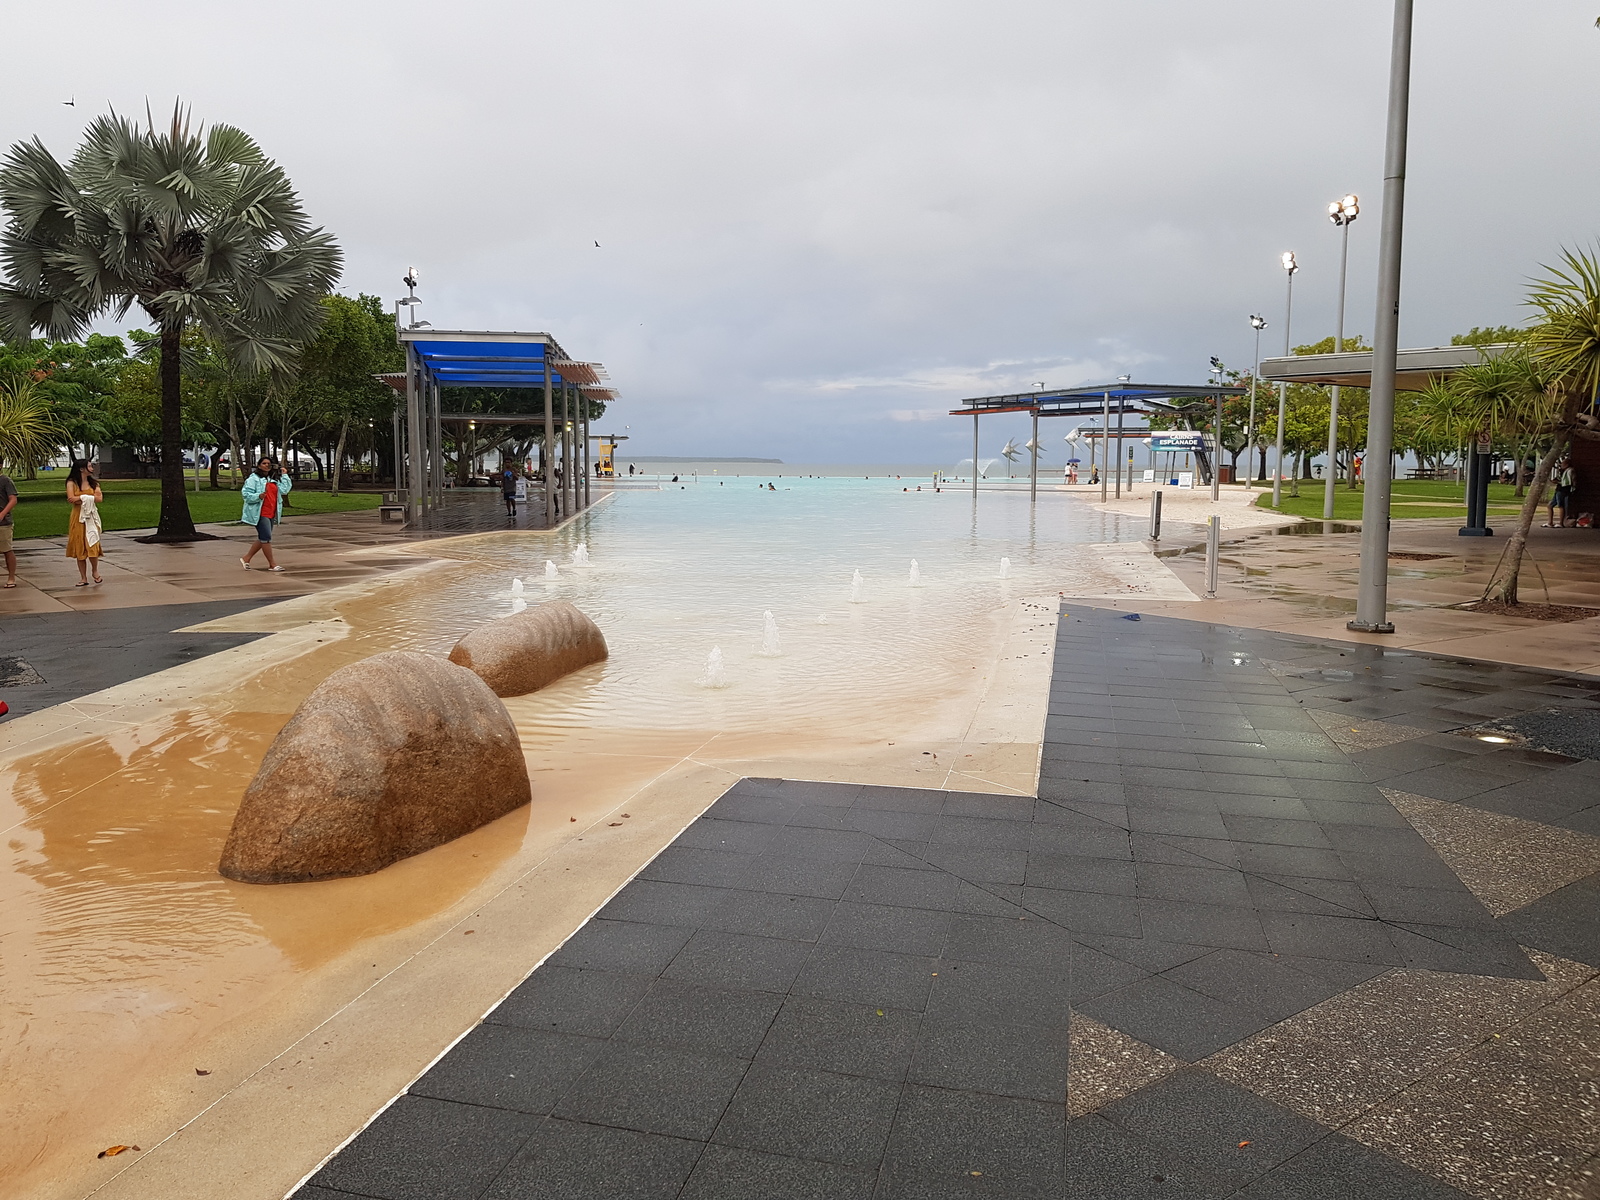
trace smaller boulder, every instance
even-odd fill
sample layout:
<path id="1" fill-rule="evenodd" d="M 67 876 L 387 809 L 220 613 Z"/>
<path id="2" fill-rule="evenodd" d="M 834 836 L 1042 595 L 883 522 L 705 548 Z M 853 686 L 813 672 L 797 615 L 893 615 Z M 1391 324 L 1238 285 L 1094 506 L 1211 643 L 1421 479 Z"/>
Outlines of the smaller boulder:
<path id="1" fill-rule="evenodd" d="M 219 871 L 227 878 L 250 883 L 300 882 L 365 874 L 459 837 L 531 801 L 531 785 L 516 729 L 503 704 L 476 675 L 435 656 L 404 650 L 376 655 L 333 672 L 307 698 L 275 738 L 243 798 L 223 850 Z"/>
<path id="2" fill-rule="evenodd" d="M 608 658 L 608 649 L 602 633 L 592 620 L 569 602 L 555 600 L 488 623 L 461 638 L 448 655 L 450 661 L 474 672 L 500 697 L 525 695 L 546 686 L 574 670 Z"/>

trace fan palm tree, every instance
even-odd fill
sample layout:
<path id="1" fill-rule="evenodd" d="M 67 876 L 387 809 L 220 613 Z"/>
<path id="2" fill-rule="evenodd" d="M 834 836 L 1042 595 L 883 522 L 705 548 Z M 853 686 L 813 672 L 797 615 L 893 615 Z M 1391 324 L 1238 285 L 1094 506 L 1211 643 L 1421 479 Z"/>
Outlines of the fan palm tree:
<path id="1" fill-rule="evenodd" d="M 102 313 L 123 317 L 136 303 L 148 315 L 160 338 L 162 505 L 155 541 L 186 541 L 198 538 L 187 504 L 182 473 L 181 336 L 186 325 L 200 325 L 246 370 L 284 375 L 292 371 L 299 347 L 314 333 L 325 311 L 319 301 L 338 278 L 343 256 L 331 236 L 312 227 L 287 176 L 247 134 L 232 126 L 193 127 L 186 111 L 176 105 L 169 128 L 162 130 L 112 114 L 91 121 L 72 161 L 63 166 L 37 138 L 14 145 L 0 164 L 0 208 L 6 216 L 0 246 L 7 277 L 0 285 L 0 335 L 16 341 L 38 330 L 59 341 L 77 337 Z"/>
<path id="2" fill-rule="evenodd" d="M 1526 341 L 1530 372 L 1522 408 L 1526 427 L 1543 450 L 1522 507 L 1517 526 L 1486 589 L 1485 600 L 1518 603 L 1518 578 L 1527 540 L 1554 466 L 1575 436 L 1600 441 L 1600 420 L 1593 411 L 1600 388 L 1600 264 L 1591 252 L 1566 251 L 1561 266 L 1547 267 L 1545 277 L 1535 281 L 1527 302 L 1540 314 Z"/>

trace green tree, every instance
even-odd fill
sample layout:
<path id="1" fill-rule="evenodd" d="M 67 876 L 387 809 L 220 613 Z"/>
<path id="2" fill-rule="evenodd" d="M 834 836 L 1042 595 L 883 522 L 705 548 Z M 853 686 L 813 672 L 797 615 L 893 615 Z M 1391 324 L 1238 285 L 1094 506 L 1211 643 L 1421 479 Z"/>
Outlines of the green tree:
<path id="1" fill-rule="evenodd" d="M 0 164 L 0 206 L 7 220 L 0 241 L 9 279 L 0 288 L 0 333 L 12 340 L 28 338 L 35 329 L 61 341 L 76 336 L 104 311 L 123 315 L 136 303 L 155 325 L 159 338 L 162 492 L 161 516 L 153 541 L 188 541 L 198 538 L 184 492 L 181 339 L 184 328 L 196 324 L 217 339 L 235 362 L 248 371 L 288 373 L 301 344 L 315 332 L 325 312 L 319 301 L 338 276 L 343 256 L 329 234 L 312 227 L 287 176 L 248 135 L 231 126 L 193 127 L 182 106 L 175 106 L 170 126 L 160 131 L 112 114 L 92 120 L 70 164 L 59 163 L 38 138 L 14 145 Z"/>
<path id="2" fill-rule="evenodd" d="M 1600 264 L 1591 252 L 1565 251 L 1560 266 L 1546 267 L 1544 278 L 1536 280 L 1527 300 L 1538 316 L 1526 339 L 1527 357 L 1544 388 L 1524 401 L 1525 420 L 1543 451 L 1521 509 L 1518 524 L 1487 587 L 1484 599 L 1518 604 L 1518 581 L 1527 539 L 1550 478 L 1552 468 L 1575 436 L 1600 441 L 1600 418 L 1592 411 L 1600 388 Z"/>
<path id="3" fill-rule="evenodd" d="M 1529 336 L 1531 331 L 1528 327 L 1499 326 L 1473 327 L 1467 333 L 1452 335 L 1450 344 L 1454 346 L 1480 346 L 1524 342 Z"/>
<path id="4" fill-rule="evenodd" d="M 37 464 L 47 460 L 58 451 L 65 440 L 65 432 L 53 423 L 47 399 L 40 383 L 28 375 L 13 375 L 0 382 L 0 466 L 8 465 L 20 469 L 31 477 Z"/>

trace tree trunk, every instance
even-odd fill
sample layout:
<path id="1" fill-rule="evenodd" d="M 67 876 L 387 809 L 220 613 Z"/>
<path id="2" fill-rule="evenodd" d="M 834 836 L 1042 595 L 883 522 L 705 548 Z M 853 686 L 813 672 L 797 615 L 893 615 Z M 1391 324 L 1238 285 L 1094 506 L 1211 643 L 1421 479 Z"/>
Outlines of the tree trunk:
<path id="1" fill-rule="evenodd" d="M 331 495 L 335 496 L 339 494 L 347 433 L 349 426 L 349 417 L 342 422 L 336 448 L 330 460 L 331 474 Z"/>
<path id="2" fill-rule="evenodd" d="M 1536 516 L 1554 463 L 1567 444 L 1567 436 L 1564 431 L 1557 434 L 1550 448 L 1538 463 L 1520 513 L 1518 525 L 1484 593 L 1484 599 L 1514 605 L 1518 603 L 1518 585 L 1520 568 L 1528 536 Z"/>
<path id="3" fill-rule="evenodd" d="M 1299 498 L 1299 485 L 1301 474 L 1301 466 L 1302 456 L 1301 452 L 1296 452 L 1292 461 L 1291 474 L 1291 483 L 1289 496 Z"/>
<path id="4" fill-rule="evenodd" d="M 160 332 L 159 371 L 161 395 L 161 503 L 157 532 L 146 540 L 153 542 L 184 542 L 200 540 L 189 509 L 183 470 L 182 404 L 180 351 L 181 325 L 164 325 Z"/>

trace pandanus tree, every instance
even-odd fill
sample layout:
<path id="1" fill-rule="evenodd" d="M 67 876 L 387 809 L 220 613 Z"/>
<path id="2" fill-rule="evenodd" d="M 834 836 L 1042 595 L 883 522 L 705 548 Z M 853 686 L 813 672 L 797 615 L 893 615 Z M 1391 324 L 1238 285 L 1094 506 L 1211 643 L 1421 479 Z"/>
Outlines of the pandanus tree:
<path id="1" fill-rule="evenodd" d="M 58 341 L 79 336 L 95 318 L 108 313 L 120 318 L 137 304 L 159 335 L 162 492 L 160 520 L 153 542 L 198 539 L 184 492 L 181 345 L 185 327 L 200 326 L 245 371 L 289 377 L 301 346 L 314 334 L 326 311 L 320 302 L 339 276 L 343 255 L 330 235 L 312 226 L 286 174 L 247 134 L 229 125 L 196 126 L 177 105 L 165 130 L 112 114 L 91 121 L 71 162 L 63 164 L 36 138 L 13 146 L 0 164 L 0 258 L 6 278 L 0 284 L 0 336 L 17 341 L 39 331 Z"/>
<path id="2" fill-rule="evenodd" d="M 1536 280 L 1527 300 L 1539 317 L 1525 340 L 1527 377 L 1520 383 L 1521 401 L 1504 400 L 1505 409 L 1521 411 L 1520 423 L 1531 436 L 1529 441 L 1542 449 L 1514 531 L 1485 592 L 1485 600 L 1518 603 L 1518 579 L 1528 537 L 1555 464 L 1576 438 L 1600 440 L 1600 417 L 1593 411 L 1600 388 L 1600 264 L 1590 252 L 1568 252 L 1559 266 L 1546 268 L 1545 277 Z M 1484 388 L 1480 402 L 1488 412 L 1503 402 L 1492 399 L 1492 389 Z"/>

